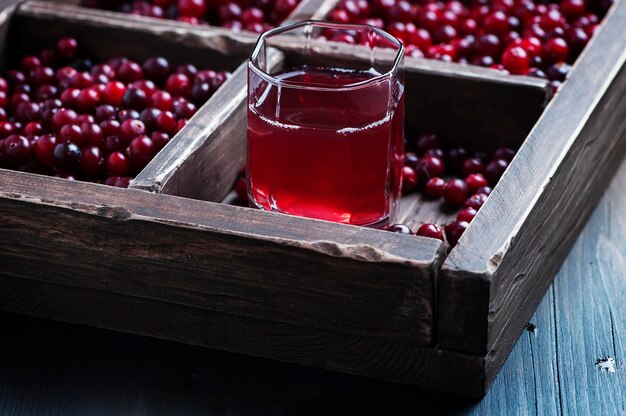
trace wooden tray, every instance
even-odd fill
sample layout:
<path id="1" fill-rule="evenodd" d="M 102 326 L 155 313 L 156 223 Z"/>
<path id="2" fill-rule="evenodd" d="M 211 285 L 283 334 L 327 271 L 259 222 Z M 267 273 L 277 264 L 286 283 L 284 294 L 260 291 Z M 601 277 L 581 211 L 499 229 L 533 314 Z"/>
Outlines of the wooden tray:
<path id="1" fill-rule="evenodd" d="M 133 189 L 120 189 L 0 169 L 0 309 L 119 330 L 471 395 L 482 395 L 491 383 L 626 150 L 626 78 L 625 0 L 619 0 L 576 65 L 568 81 L 544 110 L 548 96 L 545 81 L 503 76 L 489 70 L 431 61 L 407 60 L 407 131 L 434 127 L 451 139 L 491 145 L 523 143 L 515 159 L 456 247 L 448 254 L 439 241 L 219 204 L 233 184 L 245 150 L 245 68 L 240 69 L 132 183 Z M 245 37 L 172 22 L 157 26 L 113 13 L 103 23 L 102 12 L 73 8 L 83 23 L 101 36 L 102 25 L 137 31 L 137 43 L 143 42 L 138 32 L 164 35 L 159 42 L 144 43 L 142 48 L 157 48 L 164 39 L 184 45 L 211 46 L 207 39 L 227 38 L 246 49 Z M 3 14 L 18 26 L 20 19 L 71 21 L 75 18 L 56 6 L 32 2 L 23 5 L 15 15 Z M 403 217 L 411 224 L 447 214 L 413 197 L 403 199 Z M 36 24 L 23 36 L 36 38 Z M 181 57 L 192 62 L 192 51 Z"/>

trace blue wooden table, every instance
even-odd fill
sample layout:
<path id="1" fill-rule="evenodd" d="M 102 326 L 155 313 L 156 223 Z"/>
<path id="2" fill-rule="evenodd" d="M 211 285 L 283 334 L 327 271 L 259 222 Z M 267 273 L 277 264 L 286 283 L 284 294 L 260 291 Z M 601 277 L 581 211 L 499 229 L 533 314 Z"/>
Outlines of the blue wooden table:
<path id="1" fill-rule="evenodd" d="M 431 414 L 504 415 L 626 415 L 626 165 L 626 160 L 596 210 L 489 392 L 482 400 L 474 400 L 335 373 L 118 333 L 8 314 L 0 314 L 0 415 L 218 415 L 417 414 L 421 411 Z"/>

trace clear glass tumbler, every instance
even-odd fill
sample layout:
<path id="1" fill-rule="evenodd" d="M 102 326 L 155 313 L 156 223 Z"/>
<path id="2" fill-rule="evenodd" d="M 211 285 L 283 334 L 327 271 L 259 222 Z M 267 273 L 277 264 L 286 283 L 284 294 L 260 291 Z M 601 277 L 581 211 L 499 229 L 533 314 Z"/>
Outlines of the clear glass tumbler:
<path id="1" fill-rule="evenodd" d="M 403 46 L 398 40 L 381 30 L 370 26 L 307 21 L 271 30 L 260 37 L 250 57 L 248 71 L 248 136 L 247 175 L 249 199 L 252 206 L 289 214 L 363 226 L 383 227 L 393 221 L 400 192 L 404 145 L 404 107 Z"/>

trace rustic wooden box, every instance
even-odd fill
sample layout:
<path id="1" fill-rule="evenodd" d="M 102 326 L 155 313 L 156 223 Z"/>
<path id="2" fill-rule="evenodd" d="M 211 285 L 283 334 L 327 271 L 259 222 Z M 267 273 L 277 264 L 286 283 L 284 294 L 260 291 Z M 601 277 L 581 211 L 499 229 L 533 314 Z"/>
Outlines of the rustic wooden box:
<path id="1" fill-rule="evenodd" d="M 544 110 L 548 95 L 545 82 L 521 77 L 506 77 L 484 69 L 427 61 L 407 60 L 407 130 L 433 128 L 458 141 L 471 140 L 489 146 L 504 143 L 521 146 L 519 153 L 456 247 L 448 253 L 439 241 L 219 204 L 232 186 L 245 153 L 245 68 L 241 67 L 230 80 L 131 184 L 134 189 L 121 189 L 3 170 L 0 175 L 0 309 L 124 331 L 471 395 L 482 395 L 496 375 L 626 150 L 626 75 L 624 71 L 626 3 L 620 0 L 577 63 L 569 79 Z M 111 14 L 108 25 L 144 33 L 161 32 L 168 41 L 205 48 L 213 30 L 169 23 L 146 29 L 141 21 Z M 403 200 L 403 216 L 409 224 L 445 216 L 433 205 L 410 197 Z M 60 13 L 59 19 L 79 19 L 41 3 L 28 3 L 9 19 L 40 19 Z M 101 12 L 73 9 L 84 24 L 101 31 Z M 236 38 L 227 38 L 246 49 L 245 35 Z M 37 36 L 32 28 L 24 37 Z M 192 61 L 190 51 L 181 58 Z"/>

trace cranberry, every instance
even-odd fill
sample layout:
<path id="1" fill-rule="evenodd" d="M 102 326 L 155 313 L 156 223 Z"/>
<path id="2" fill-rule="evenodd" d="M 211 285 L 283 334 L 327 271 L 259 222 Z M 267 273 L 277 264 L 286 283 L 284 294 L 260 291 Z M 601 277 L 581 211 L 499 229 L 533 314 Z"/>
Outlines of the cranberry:
<path id="1" fill-rule="evenodd" d="M 0 78 L 0 91 L 6 93 L 8 92 L 9 86 L 8 88 L 8 83 L 5 78 Z"/>
<path id="2" fill-rule="evenodd" d="M 190 97 L 193 104 L 199 107 L 210 98 L 213 92 L 209 83 L 196 83 L 192 88 Z"/>
<path id="3" fill-rule="evenodd" d="M 12 135 L 3 140 L 3 150 L 4 160 L 11 165 L 17 166 L 27 162 L 30 158 L 32 151 L 32 147 L 30 142 L 26 137 L 18 135 Z"/>
<path id="4" fill-rule="evenodd" d="M 46 84 L 47 85 L 42 85 L 37 88 L 33 97 L 35 101 L 41 102 L 50 99 L 54 99 L 58 93 L 58 89 L 54 85 Z"/>
<path id="5" fill-rule="evenodd" d="M 526 73 L 529 68 L 530 62 L 530 57 L 526 50 L 521 47 L 510 47 L 505 50 L 502 56 L 502 63 L 505 68 L 512 74 L 521 75 Z"/>
<path id="6" fill-rule="evenodd" d="M 443 241 L 444 241 L 443 235 L 440 229 L 434 224 L 428 223 L 421 225 L 418 229 L 415 234 L 419 236 L 437 239 Z"/>
<path id="7" fill-rule="evenodd" d="M 547 41 L 544 45 L 542 49 L 542 56 L 543 60 L 547 63 L 555 63 L 561 61 L 566 61 L 568 57 L 569 53 L 568 46 L 564 39 L 560 38 L 554 38 Z"/>
<path id="8" fill-rule="evenodd" d="M 144 123 L 139 120 L 129 119 L 124 121 L 121 125 L 120 130 L 120 134 L 123 139 L 129 142 L 134 138 L 138 136 L 146 134 L 146 129 Z"/>
<path id="9" fill-rule="evenodd" d="M 434 177 L 440 177 L 444 175 L 445 169 L 444 164 L 442 160 L 436 157 L 430 156 L 425 156 L 422 160 L 418 162 L 417 171 L 422 178 L 426 179 Z"/>
<path id="10" fill-rule="evenodd" d="M 245 9 L 241 15 L 241 20 L 242 24 L 246 26 L 250 24 L 257 23 L 264 23 L 264 14 L 262 10 L 255 7 Z"/>
<path id="11" fill-rule="evenodd" d="M 387 229 L 387 231 L 401 234 L 405 234 L 412 235 L 410 228 L 403 224 L 392 224 L 394 225 L 390 225 Z"/>
<path id="12" fill-rule="evenodd" d="M 78 88 L 86 88 L 91 87 L 94 83 L 93 77 L 87 72 L 79 72 L 68 80 L 67 84 L 71 87 Z"/>
<path id="13" fill-rule="evenodd" d="M 446 183 L 444 179 L 437 177 L 433 177 L 426 182 L 424 190 L 427 196 L 434 198 L 440 198 L 443 193 L 443 189 Z"/>
<path id="14" fill-rule="evenodd" d="M 122 82 L 118 81 L 110 81 L 106 86 L 101 98 L 103 103 L 117 106 L 121 106 L 123 98 L 126 92 L 126 87 Z"/>
<path id="15" fill-rule="evenodd" d="M 151 80 L 160 85 L 162 85 L 166 80 L 170 72 L 170 65 L 166 58 L 160 57 L 152 57 L 145 61 L 143 67 L 143 71 L 146 78 Z"/>
<path id="16" fill-rule="evenodd" d="M 81 124 L 81 128 L 83 136 L 84 141 L 86 145 L 95 146 L 101 146 L 103 142 L 104 136 L 101 128 L 98 124 L 85 122 Z"/>
<path id="17" fill-rule="evenodd" d="M 57 42 L 56 49 L 56 55 L 61 58 L 65 60 L 69 60 L 75 58 L 78 52 L 78 43 L 76 39 L 67 37 L 61 39 Z"/>
<path id="18" fill-rule="evenodd" d="M 155 108 L 147 108 L 140 113 L 140 120 L 145 124 L 146 131 L 151 132 L 157 129 L 157 120 L 158 116 L 162 111 Z"/>
<path id="19" fill-rule="evenodd" d="M 477 210 L 471 207 L 467 207 L 469 208 L 465 208 L 458 213 L 456 218 L 458 222 L 459 221 L 471 222 L 477 213 Z"/>
<path id="20" fill-rule="evenodd" d="M 122 100 L 122 106 L 127 109 L 142 110 L 148 106 L 151 103 L 146 94 L 143 90 L 136 88 L 128 88 L 124 94 Z"/>
<path id="21" fill-rule="evenodd" d="M 167 111 L 171 109 L 173 100 L 171 95 L 165 91 L 157 91 L 152 95 L 151 100 L 152 107 L 156 108 L 163 111 Z M 193 90 L 192 92 L 192 99 L 193 97 Z"/>
<path id="22" fill-rule="evenodd" d="M 564 62 L 558 62 L 548 67 L 547 72 L 548 77 L 552 80 L 561 81 L 565 81 L 568 74 L 572 68 L 568 63 Z"/>
<path id="23" fill-rule="evenodd" d="M 77 169 L 80 165 L 82 158 L 82 153 L 79 147 L 75 144 L 71 142 L 56 143 L 53 153 L 53 158 L 55 166 L 59 168 L 62 171 L 67 172 L 71 172 Z"/>
<path id="24" fill-rule="evenodd" d="M 103 104 L 96 107 L 95 112 L 95 117 L 98 122 L 101 122 L 105 120 L 114 119 L 117 113 L 115 109 L 112 105 L 107 104 Z"/>
<path id="25" fill-rule="evenodd" d="M 187 97 L 190 95 L 192 86 L 190 80 L 186 75 L 182 74 L 174 74 L 169 76 L 166 83 L 165 90 L 174 96 L 180 96 Z"/>
<path id="26" fill-rule="evenodd" d="M 467 176 L 465 179 L 466 185 L 467 183 L 469 193 L 474 193 L 480 188 L 488 185 L 488 181 L 482 174 L 478 173 L 474 173 Z"/>
<path id="27" fill-rule="evenodd" d="M 83 148 L 82 153 L 82 158 L 80 166 L 80 170 L 86 177 L 95 178 L 101 176 L 104 170 L 104 158 L 102 152 L 99 147 L 93 146 Z"/>
<path id="28" fill-rule="evenodd" d="M 61 93 L 60 99 L 65 107 L 74 108 L 77 106 L 77 101 L 80 94 L 81 90 L 74 88 L 68 88 Z"/>
<path id="29" fill-rule="evenodd" d="M 150 136 L 155 145 L 159 150 L 165 146 L 170 140 L 171 138 L 169 134 L 162 132 L 158 131 L 154 131 Z"/>
<path id="30" fill-rule="evenodd" d="M 417 187 L 418 183 L 418 176 L 416 172 L 413 168 L 405 165 L 402 169 L 402 192 L 409 192 L 413 190 Z"/>
<path id="31" fill-rule="evenodd" d="M 43 126 L 38 122 L 33 122 L 35 121 L 28 123 L 24 128 L 24 132 L 23 130 L 24 135 L 29 136 L 35 136 L 39 135 L 43 133 Z"/>
<path id="32" fill-rule="evenodd" d="M 418 161 L 419 160 L 416 154 L 412 152 L 406 152 L 404 155 L 403 166 L 408 166 L 414 169 L 416 169 Z"/>
<path id="33" fill-rule="evenodd" d="M 466 159 L 463 163 L 462 168 L 462 172 L 464 176 L 467 176 L 476 173 L 481 173 L 481 174 L 485 172 L 485 168 L 481 160 L 476 157 Z"/>
<path id="34" fill-rule="evenodd" d="M 120 65 L 117 71 L 117 79 L 122 82 L 126 83 L 130 83 L 137 80 L 141 79 L 143 76 L 143 71 L 141 66 L 137 63 L 132 61 L 128 61 Z"/>
<path id="35" fill-rule="evenodd" d="M 100 126 L 105 137 L 110 136 L 119 135 L 120 131 L 120 122 L 114 119 L 109 119 L 111 120 L 106 120 L 100 123 Z"/>
<path id="36" fill-rule="evenodd" d="M 128 153 L 132 164 L 135 169 L 139 170 L 146 166 L 149 161 L 155 156 L 157 149 L 152 140 L 146 136 L 139 136 L 133 139 L 128 148 Z"/>
<path id="37" fill-rule="evenodd" d="M 171 112 L 167 111 L 163 111 L 157 118 L 157 126 L 159 131 L 167 133 L 175 133 L 177 126 L 177 120 Z"/>
<path id="38" fill-rule="evenodd" d="M 78 125 L 74 124 L 67 124 L 60 128 L 58 139 L 59 142 L 71 142 L 75 144 L 80 147 L 83 142 L 83 135 L 82 131 Z"/>
<path id="39" fill-rule="evenodd" d="M 442 194 L 444 200 L 449 206 L 454 207 L 461 206 L 467 198 L 468 192 L 468 187 L 464 181 L 460 179 L 451 179 L 444 185 Z"/>
<path id="40" fill-rule="evenodd" d="M 127 147 L 128 143 L 123 140 L 120 136 L 116 135 L 111 135 L 105 137 L 103 144 L 101 148 L 107 156 L 108 155 L 114 152 L 122 150 Z"/>
<path id="41" fill-rule="evenodd" d="M 205 0 L 178 0 L 177 3 L 179 12 L 181 16 L 186 17 L 192 17 L 199 18 L 203 17 L 206 11 L 207 5 Z"/>
<path id="42" fill-rule="evenodd" d="M 448 159 L 452 168 L 457 171 L 461 169 L 465 161 L 469 156 L 467 150 L 461 147 L 456 147 L 451 149 L 448 153 Z"/>
<path id="43" fill-rule="evenodd" d="M 101 98 L 101 94 L 96 90 L 91 88 L 88 88 L 81 91 L 77 97 L 76 101 L 76 105 L 79 110 L 84 112 L 88 112 L 93 110 L 99 103 Z"/>
<path id="44" fill-rule="evenodd" d="M 59 131 L 64 125 L 69 124 L 76 124 L 78 116 L 76 112 L 70 109 L 59 109 L 53 116 L 51 122 L 51 126 L 54 131 Z"/>
<path id="45" fill-rule="evenodd" d="M 465 221 L 456 221 L 452 223 L 445 226 L 444 231 L 445 229 L 446 238 L 450 246 L 454 247 L 458 242 L 458 241 L 469 225 L 469 223 Z"/>
<path id="46" fill-rule="evenodd" d="M 33 146 L 35 158 L 38 162 L 45 166 L 50 167 L 54 165 L 53 153 L 56 145 L 56 136 L 49 134 L 45 134 L 38 137 Z"/>
<path id="47" fill-rule="evenodd" d="M 495 159 L 486 166 L 485 172 L 485 176 L 491 185 L 495 186 L 504 172 L 508 166 L 508 162 L 503 159 Z"/>
<path id="48" fill-rule="evenodd" d="M 107 171 L 110 175 L 123 176 L 127 176 L 130 172 L 131 167 L 130 162 L 127 156 L 123 152 L 117 151 L 110 154 L 106 159 L 105 166 Z"/>
<path id="49" fill-rule="evenodd" d="M 16 108 L 14 114 L 14 118 L 18 121 L 23 123 L 27 123 L 32 121 L 36 121 L 40 119 L 40 106 L 36 103 L 24 101 L 19 104 Z"/>
<path id="50" fill-rule="evenodd" d="M 276 0 L 274 4 L 275 9 L 274 9 L 276 13 L 279 20 L 285 19 L 297 5 L 297 0 Z"/>
<path id="51" fill-rule="evenodd" d="M 150 100 L 152 96 L 158 89 L 153 81 L 142 79 L 133 82 L 129 86 L 133 88 L 137 88 L 143 90 L 146 95 Z"/>

